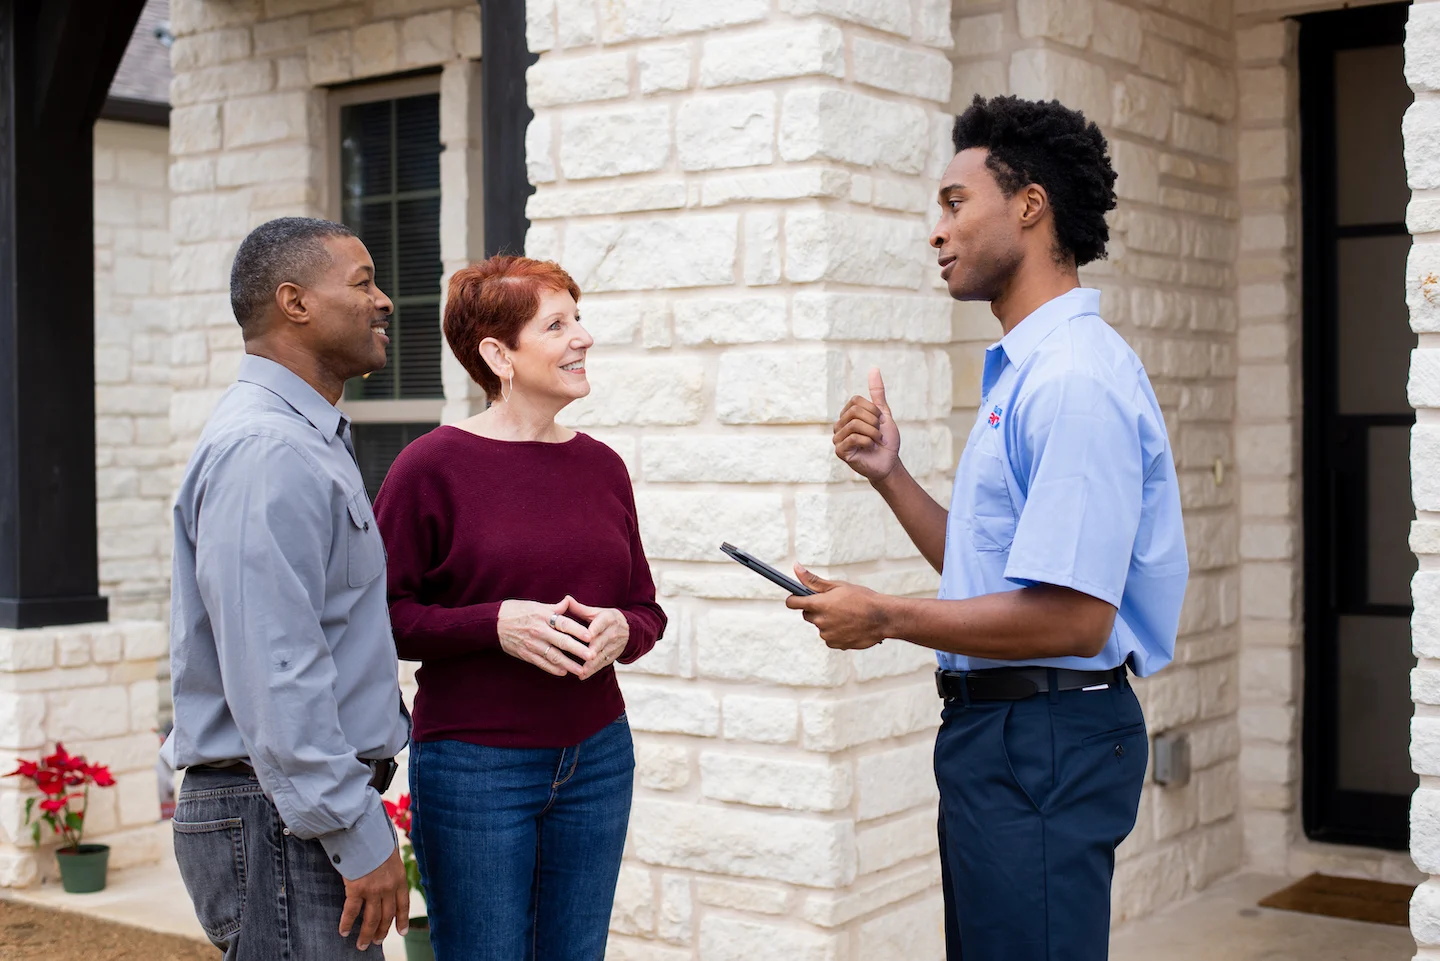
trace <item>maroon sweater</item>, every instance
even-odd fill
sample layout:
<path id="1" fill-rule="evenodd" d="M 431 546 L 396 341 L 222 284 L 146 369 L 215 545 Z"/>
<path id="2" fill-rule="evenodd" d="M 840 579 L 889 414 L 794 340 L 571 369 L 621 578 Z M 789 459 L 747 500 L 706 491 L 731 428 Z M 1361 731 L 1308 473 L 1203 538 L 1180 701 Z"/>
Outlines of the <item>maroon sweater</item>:
<path id="1" fill-rule="evenodd" d="M 629 642 L 620 660 L 628 664 L 652 649 L 666 626 L 639 536 L 633 493 L 625 465 L 611 449 L 583 433 L 564 443 L 497 441 L 446 425 L 414 441 L 397 457 L 374 503 L 388 555 L 388 595 L 395 642 L 400 658 L 421 661 L 413 720 L 415 741 L 456 740 L 491 746 L 555 748 L 576 745 L 616 719 L 625 708 L 612 666 L 582 682 L 575 675 L 555 676 L 505 653 L 498 644 L 497 621 L 500 604 L 509 598 L 554 603 L 569 594 L 586 605 L 621 609 L 629 624 Z"/>

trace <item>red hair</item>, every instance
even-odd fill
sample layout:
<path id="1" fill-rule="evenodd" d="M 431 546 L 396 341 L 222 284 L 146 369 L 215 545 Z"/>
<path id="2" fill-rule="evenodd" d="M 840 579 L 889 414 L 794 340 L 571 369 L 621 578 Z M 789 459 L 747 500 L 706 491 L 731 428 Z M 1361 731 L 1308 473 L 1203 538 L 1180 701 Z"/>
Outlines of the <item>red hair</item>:
<path id="1" fill-rule="evenodd" d="M 494 338 L 512 349 L 517 348 L 519 332 L 537 313 L 542 290 L 567 291 L 578 302 L 582 292 L 569 274 L 556 263 L 509 255 L 497 255 L 456 271 L 450 279 L 443 321 L 443 331 L 453 353 L 491 401 L 501 395 L 501 380 L 480 355 L 479 346 L 486 338 Z"/>

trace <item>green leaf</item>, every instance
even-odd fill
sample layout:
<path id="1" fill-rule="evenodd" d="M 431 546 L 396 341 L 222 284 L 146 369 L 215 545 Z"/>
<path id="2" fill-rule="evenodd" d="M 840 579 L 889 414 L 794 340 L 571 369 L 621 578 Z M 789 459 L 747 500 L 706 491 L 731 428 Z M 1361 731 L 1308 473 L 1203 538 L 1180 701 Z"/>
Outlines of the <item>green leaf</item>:
<path id="1" fill-rule="evenodd" d="M 37 800 L 35 797 L 29 797 L 26 802 L 25 811 L 26 825 L 30 824 L 32 820 L 33 810 Z M 35 826 L 38 831 L 38 822 Z"/>
<path id="2" fill-rule="evenodd" d="M 75 811 L 65 810 L 65 825 L 72 831 L 78 831 L 82 829 L 83 825 L 82 818 Z"/>
<path id="3" fill-rule="evenodd" d="M 32 837 L 36 847 L 40 846 L 40 837 L 41 827 L 40 822 L 36 821 L 32 826 Z"/>

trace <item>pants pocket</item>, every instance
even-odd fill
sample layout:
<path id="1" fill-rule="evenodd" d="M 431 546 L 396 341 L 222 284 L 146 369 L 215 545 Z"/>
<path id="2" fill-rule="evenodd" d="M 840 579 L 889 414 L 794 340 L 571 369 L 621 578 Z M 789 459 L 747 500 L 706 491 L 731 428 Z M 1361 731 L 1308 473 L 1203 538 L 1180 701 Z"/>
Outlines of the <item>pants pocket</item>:
<path id="1" fill-rule="evenodd" d="M 238 816 L 214 821 L 193 822 L 173 820 L 175 852 L 182 880 L 193 902 L 197 918 L 211 941 L 221 946 L 240 931 L 245 905 L 246 869 L 243 822 Z"/>

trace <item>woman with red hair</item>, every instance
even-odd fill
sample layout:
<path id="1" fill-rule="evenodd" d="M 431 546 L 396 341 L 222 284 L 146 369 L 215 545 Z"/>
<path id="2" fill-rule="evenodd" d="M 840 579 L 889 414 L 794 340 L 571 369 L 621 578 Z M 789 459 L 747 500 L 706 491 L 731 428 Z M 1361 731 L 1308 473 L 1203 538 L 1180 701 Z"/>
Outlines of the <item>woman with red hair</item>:
<path id="1" fill-rule="evenodd" d="M 633 661 L 651 650 L 666 626 L 640 540 L 633 493 L 625 466 L 608 446 L 555 422 L 559 410 L 590 392 L 584 364 L 593 340 L 579 322 L 579 287 L 558 264 L 498 255 L 454 273 L 449 285 L 443 329 L 452 351 L 491 401 L 485 412 L 421 437 L 400 453 L 374 503 L 388 552 L 390 614 L 399 657 L 420 662 L 410 755 L 411 833 L 426 895 L 432 945 L 444 961 L 602 961 L 630 808 L 635 754 L 613 663 Z"/>

